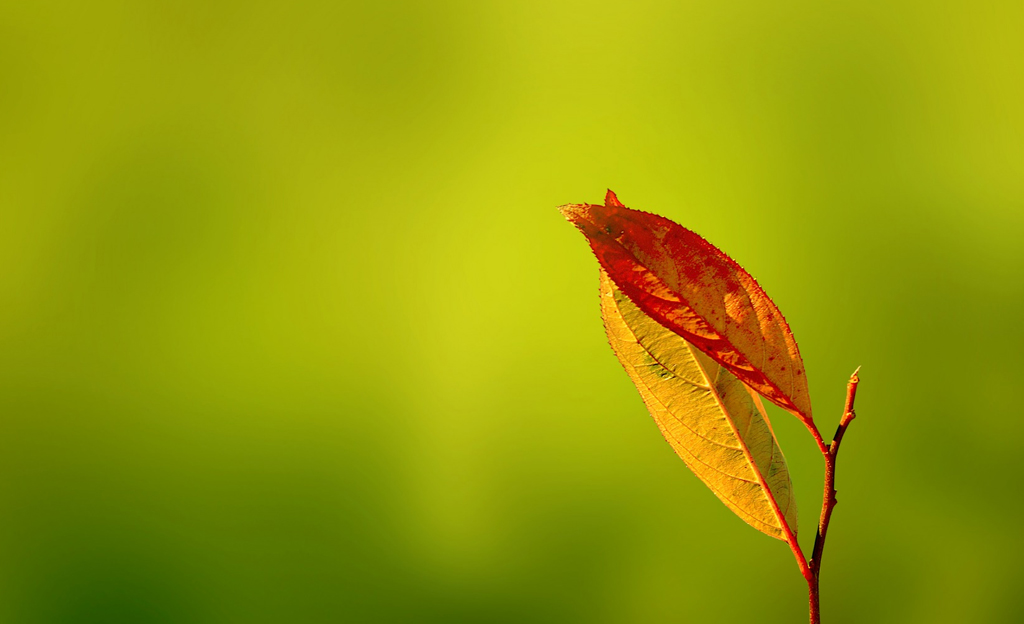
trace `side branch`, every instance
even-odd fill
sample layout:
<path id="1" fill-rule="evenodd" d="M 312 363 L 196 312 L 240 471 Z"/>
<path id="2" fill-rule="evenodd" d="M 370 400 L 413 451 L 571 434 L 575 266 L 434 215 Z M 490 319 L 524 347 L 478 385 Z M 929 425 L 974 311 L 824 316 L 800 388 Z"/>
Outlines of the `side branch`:
<path id="1" fill-rule="evenodd" d="M 809 582 L 810 622 L 814 624 L 820 624 L 819 599 L 819 581 L 823 550 L 828 528 L 833 510 L 837 503 L 835 486 L 835 471 L 837 454 L 843 437 L 851 421 L 855 418 L 854 403 L 859 382 L 859 367 L 851 376 L 847 386 L 847 393 L 844 411 L 833 440 L 826 450 L 822 448 L 826 466 L 822 509 L 816 536 L 809 565 L 812 577 Z"/>
<path id="2" fill-rule="evenodd" d="M 843 415 L 832 442 L 825 457 L 826 463 L 825 486 L 821 516 L 811 558 L 810 565 L 816 576 L 820 570 L 822 553 L 829 523 L 832 512 L 837 503 L 836 492 L 834 487 L 836 459 L 841 441 L 851 421 L 855 418 L 854 403 L 859 382 L 859 367 L 851 377 L 847 386 L 847 396 Z"/>

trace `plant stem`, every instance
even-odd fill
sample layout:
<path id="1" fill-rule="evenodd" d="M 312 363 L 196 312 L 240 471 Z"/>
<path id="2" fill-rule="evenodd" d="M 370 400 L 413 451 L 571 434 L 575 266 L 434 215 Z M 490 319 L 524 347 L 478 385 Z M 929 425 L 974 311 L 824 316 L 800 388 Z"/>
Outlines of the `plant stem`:
<path id="1" fill-rule="evenodd" d="M 821 515 L 809 565 L 810 576 L 804 575 L 808 582 L 809 598 L 810 624 L 820 624 L 819 585 L 822 555 L 826 536 L 833 509 L 837 504 L 835 485 L 835 475 L 836 459 L 841 441 L 850 422 L 855 418 L 854 403 L 859 379 L 859 366 L 848 381 L 845 408 L 835 435 L 830 445 L 826 448 L 818 435 L 819 446 L 825 460 L 825 480 Z"/>

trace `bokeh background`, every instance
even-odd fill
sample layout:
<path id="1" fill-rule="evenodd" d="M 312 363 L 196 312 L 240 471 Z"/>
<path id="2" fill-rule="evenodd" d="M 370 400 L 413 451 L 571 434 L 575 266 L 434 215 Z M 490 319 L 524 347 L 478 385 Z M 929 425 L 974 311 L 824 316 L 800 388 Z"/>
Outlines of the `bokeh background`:
<path id="1" fill-rule="evenodd" d="M 786 623 L 806 621 L 805 587 L 787 548 L 737 520 L 671 453 L 605 342 L 598 312 L 597 267 L 582 238 L 554 209 L 558 204 L 599 200 L 610 186 L 627 205 L 667 215 L 706 236 L 750 270 L 780 305 L 801 343 L 821 429 L 832 433 L 852 369 L 863 366 L 858 413 L 839 458 L 839 496 L 822 575 L 826 623 L 1024 622 L 1022 351 L 1024 347 L 1024 5 L 1019 2 L 504 2 L 339 2 L 0 3 L 0 621 L 15 624 L 158 623 Z M 776 410 L 773 421 L 794 475 L 807 549 L 820 502 L 821 459 L 797 420 Z"/>

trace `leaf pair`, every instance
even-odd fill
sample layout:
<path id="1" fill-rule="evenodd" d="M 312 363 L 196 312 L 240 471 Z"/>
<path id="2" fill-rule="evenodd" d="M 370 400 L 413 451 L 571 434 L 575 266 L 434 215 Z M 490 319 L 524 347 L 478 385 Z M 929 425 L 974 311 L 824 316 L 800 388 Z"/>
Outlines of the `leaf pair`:
<path id="1" fill-rule="evenodd" d="M 696 234 L 663 217 L 626 208 L 609 190 L 604 205 L 574 204 L 560 207 L 561 212 L 584 233 L 601 265 L 601 307 L 611 347 L 634 382 L 667 441 L 690 468 L 740 518 L 766 534 L 796 545 L 797 515 L 789 473 L 758 393 L 792 413 L 813 429 L 807 383 L 799 350 L 785 319 L 754 279 L 729 257 Z"/>

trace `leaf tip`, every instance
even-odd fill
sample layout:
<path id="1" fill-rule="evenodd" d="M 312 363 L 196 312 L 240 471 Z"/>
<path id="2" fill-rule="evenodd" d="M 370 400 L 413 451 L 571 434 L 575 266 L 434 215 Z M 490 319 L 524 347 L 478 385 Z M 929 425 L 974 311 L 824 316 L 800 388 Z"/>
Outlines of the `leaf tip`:
<path id="1" fill-rule="evenodd" d="M 626 208 L 618 199 L 615 193 L 611 190 L 607 189 L 605 200 L 605 207 L 617 207 Z"/>
<path id="2" fill-rule="evenodd" d="M 559 211 L 565 219 L 572 223 L 577 224 L 582 220 L 585 214 L 587 206 L 586 204 L 566 204 L 558 207 Z"/>

